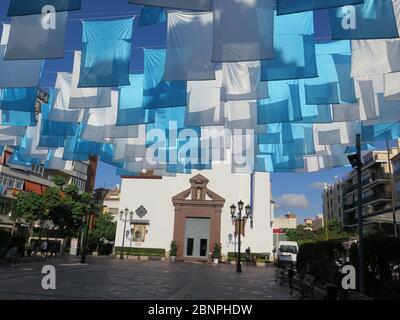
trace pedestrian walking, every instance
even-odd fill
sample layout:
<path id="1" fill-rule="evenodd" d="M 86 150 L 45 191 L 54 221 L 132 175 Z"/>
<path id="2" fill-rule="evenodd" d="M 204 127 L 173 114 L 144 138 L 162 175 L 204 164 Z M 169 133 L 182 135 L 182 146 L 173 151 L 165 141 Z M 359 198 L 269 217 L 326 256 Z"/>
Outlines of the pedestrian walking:
<path id="1" fill-rule="evenodd" d="M 18 250 L 18 246 L 16 245 L 9 250 L 6 255 L 7 262 L 7 266 L 9 266 L 12 261 L 14 267 L 17 267 Z"/>
<path id="2" fill-rule="evenodd" d="M 41 251 L 41 255 L 47 258 L 48 248 L 48 243 L 47 241 L 43 241 L 40 247 Z"/>
<path id="3" fill-rule="evenodd" d="M 35 248 L 35 241 L 32 241 L 28 244 L 26 252 L 27 256 L 30 256 L 28 257 L 32 256 L 33 253 Z"/>
<path id="4" fill-rule="evenodd" d="M 35 241 L 34 240 L 33 249 L 34 247 L 33 251 L 32 256 L 37 256 L 40 250 L 39 242 Z"/>

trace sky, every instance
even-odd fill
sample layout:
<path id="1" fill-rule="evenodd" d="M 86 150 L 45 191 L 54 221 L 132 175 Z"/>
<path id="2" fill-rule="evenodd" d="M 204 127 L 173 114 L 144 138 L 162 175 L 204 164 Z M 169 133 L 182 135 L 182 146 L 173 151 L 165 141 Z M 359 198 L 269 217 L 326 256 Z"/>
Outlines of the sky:
<path id="1" fill-rule="evenodd" d="M 278 205 L 276 209 L 276 215 L 281 215 L 290 212 L 297 214 L 300 223 L 304 218 L 313 217 L 318 213 L 322 213 L 322 198 L 323 182 L 331 183 L 351 170 L 347 167 L 315 173 L 305 174 L 279 173 L 271 175 L 273 196 Z M 110 1 L 98 0 L 82 0 L 82 10 L 70 12 L 68 22 L 65 48 L 66 50 L 64 59 L 47 60 L 45 64 L 41 87 L 45 88 L 54 86 L 57 72 L 71 72 L 73 63 L 73 50 L 81 50 L 81 19 L 103 19 L 122 18 L 140 14 L 140 7 L 128 3 L 128 0 L 114 0 Z M 131 72 L 143 72 L 143 47 L 164 47 L 166 40 L 166 29 L 164 25 L 134 28 Z M 106 187 L 111 188 L 120 183 L 121 179 L 115 175 L 115 169 L 107 164 L 99 163 L 96 181 L 96 187 Z M 316 38 L 323 40 L 329 38 L 329 19 L 325 10 L 316 13 L 315 24 Z M 6 17 L 9 1 L 1 0 L 0 5 L 0 22 L 10 23 L 10 18 Z"/>

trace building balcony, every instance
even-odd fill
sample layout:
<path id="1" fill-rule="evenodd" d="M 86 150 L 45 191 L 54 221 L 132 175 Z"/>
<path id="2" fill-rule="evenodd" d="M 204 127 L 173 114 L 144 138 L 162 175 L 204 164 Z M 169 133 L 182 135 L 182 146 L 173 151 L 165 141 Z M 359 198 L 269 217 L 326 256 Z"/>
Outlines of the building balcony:
<path id="1" fill-rule="evenodd" d="M 363 198 L 363 206 L 371 205 L 373 204 L 377 204 L 381 202 L 388 202 L 392 200 L 390 192 L 374 192 L 374 194 L 368 196 Z M 353 203 L 343 205 L 343 210 L 346 211 L 350 211 L 356 209 L 358 206 L 358 201 L 351 202 Z"/>
<path id="2" fill-rule="evenodd" d="M 384 184 L 390 183 L 390 174 L 384 173 L 373 173 L 372 175 L 367 178 L 363 179 L 361 184 L 363 188 L 372 187 L 375 185 Z M 348 194 L 353 192 L 357 190 L 358 186 L 358 184 L 352 184 L 354 185 L 350 185 L 345 188 L 345 195 L 343 196 L 347 196 Z"/>

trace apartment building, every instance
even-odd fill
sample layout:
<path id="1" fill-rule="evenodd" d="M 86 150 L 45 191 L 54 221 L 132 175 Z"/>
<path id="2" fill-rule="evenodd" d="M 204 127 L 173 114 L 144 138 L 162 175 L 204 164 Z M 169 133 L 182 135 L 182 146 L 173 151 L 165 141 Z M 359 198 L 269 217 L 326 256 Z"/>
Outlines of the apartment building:
<path id="1" fill-rule="evenodd" d="M 363 210 L 363 214 L 370 214 L 390 208 L 392 204 L 391 181 L 391 177 L 389 163 L 389 159 L 387 151 L 373 151 L 368 153 L 363 157 L 362 180 Z M 351 226 L 357 224 L 358 198 L 358 191 L 357 174 L 356 170 L 352 170 L 344 179 L 343 194 L 343 219 L 344 225 Z M 397 147 L 390 150 L 390 158 L 395 158 L 398 152 Z"/>
<path id="2" fill-rule="evenodd" d="M 337 220 L 343 224 L 343 181 L 339 180 L 332 184 L 325 184 L 324 189 L 322 196 L 323 200 L 323 216 L 326 221 L 331 220 Z"/>

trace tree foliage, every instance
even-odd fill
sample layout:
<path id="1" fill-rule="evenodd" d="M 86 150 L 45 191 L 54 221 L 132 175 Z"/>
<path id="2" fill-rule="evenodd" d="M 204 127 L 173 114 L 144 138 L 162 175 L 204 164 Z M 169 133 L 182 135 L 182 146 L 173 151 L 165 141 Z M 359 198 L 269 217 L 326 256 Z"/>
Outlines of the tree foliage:
<path id="1" fill-rule="evenodd" d="M 93 230 L 91 230 L 90 235 L 91 241 L 101 242 L 102 240 L 113 241 L 114 241 L 115 237 L 117 224 L 114 220 L 114 219 L 113 215 L 109 214 L 103 214 L 105 215 L 100 215 L 96 220 L 95 226 Z"/>
<path id="2" fill-rule="evenodd" d="M 41 221 L 45 220 L 46 216 L 46 210 L 45 203 L 43 197 L 35 193 L 28 192 L 26 193 L 19 193 L 17 196 L 15 209 L 13 210 L 12 217 L 15 220 L 19 218 L 23 218 L 27 223 L 31 224 L 37 221 Z"/>
<path id="3" fill-rule="evenodd" d="M 342 229 L 340 222 L 335 220 L 329 220 L 327 225 L 315 231 L 305 228 L 304 225 L 298 225 L 296 229 L 287 229 L 286 233 L 288 241 L 295 241 L 299 243 L 299 244 L 310 243 L 318 241 L 337 240 L 342 240 L 349 239 L 352 235 L 352 234 Z"/>

